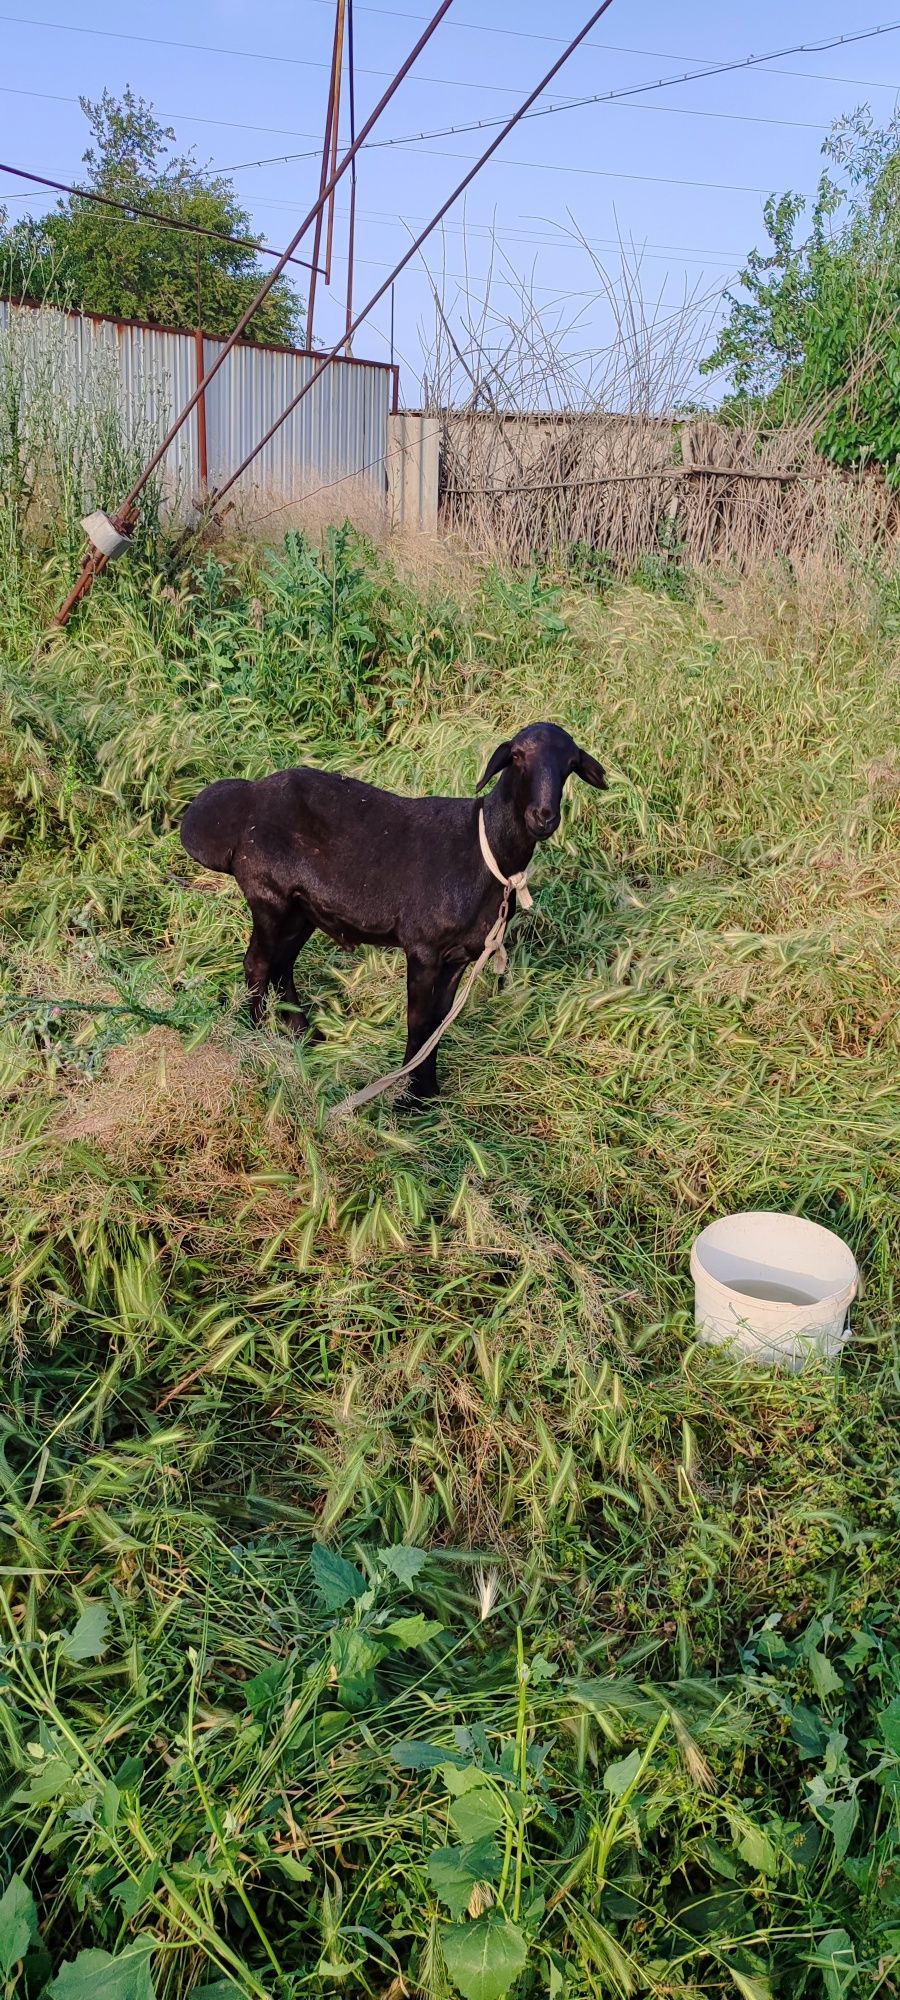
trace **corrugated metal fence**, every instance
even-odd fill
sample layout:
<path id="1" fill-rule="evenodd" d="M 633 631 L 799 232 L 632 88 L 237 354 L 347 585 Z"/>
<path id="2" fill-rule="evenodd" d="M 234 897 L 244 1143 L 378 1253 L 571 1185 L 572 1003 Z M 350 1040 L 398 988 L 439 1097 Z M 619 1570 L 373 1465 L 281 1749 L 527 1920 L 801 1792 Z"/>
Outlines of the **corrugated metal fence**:
<path id="1" fill-rule="evenodd" d="M 134 322 L 0 302 L 0 329 L 14 323 L 27 342 L 53 349 L 61 392 L 74 399 L 86 393 L 91 382 L 103 381 L 112 388 L 128 432 L 151 430 L 157 436 L 195 390 L 199 368 L 210 366 L 220 341 Z M 389 364 L 352 359 L 334 361 L 254 462 L 235 491 L 297 502 L 336 483 L 360 482 L 382 501 L 387 491 L 388 418 L 396 399 L 396 373 Z M 318 357 L 296 350 L 241 344 L 231 353 L 205 394 L 206 467 L 201 464 L 202 431 L 194 411 L 168 452 L 164 467 L 167 494 L 174 504 L 187 502 L 201 490 L 204 469 L 211 485 L 228 475 L 317 368 Z"/>

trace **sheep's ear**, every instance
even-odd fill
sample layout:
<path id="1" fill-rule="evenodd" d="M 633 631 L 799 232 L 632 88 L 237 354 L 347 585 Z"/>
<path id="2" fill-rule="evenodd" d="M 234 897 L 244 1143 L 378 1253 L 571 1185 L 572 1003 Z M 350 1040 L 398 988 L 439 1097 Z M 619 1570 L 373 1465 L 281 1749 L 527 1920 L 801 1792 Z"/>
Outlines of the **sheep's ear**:
<path id="1" fill-rule="evenodd" d="M 509 766 L 513 760 L 513 745 L 511 741 L 504 741 L 494 751 L 476 787 L 476 792 L 480 793 L 489 782 L 503 769 Z"/>
<path id="2" fill-rule="evenodd" d="M 579 746 L 574 771 L 585 782 L 595 788 L 602 790 L 608 788 L 605 773 L 602 766 L 587 752 Z"/>

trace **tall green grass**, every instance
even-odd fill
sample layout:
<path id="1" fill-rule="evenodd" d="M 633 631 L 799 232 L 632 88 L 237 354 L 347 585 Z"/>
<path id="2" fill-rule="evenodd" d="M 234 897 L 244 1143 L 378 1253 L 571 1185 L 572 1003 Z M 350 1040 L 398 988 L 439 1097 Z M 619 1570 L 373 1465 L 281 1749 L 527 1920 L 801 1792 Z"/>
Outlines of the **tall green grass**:
<path id="1" fill-rule="evenodd" d="M 897 1629 L 898 869 L 897 626 L 891 580 L 861 573 L 609 590 L 449 562 L 427 578 L 406 571 L 344 530 L 317 552 L 296 535 L 272 552 L 230 546 L 105 578 L 67 633 L 36 649 L 58 581 L 30 549 L 3 616 L 0 760 L 5 1389 L 0 1407 L 2 1866 L 0 1970 L 11 1992 L 78 2000 L 102 1977 L 113 1998 L 230 1993 L 677 1995 L 826 2000 L 896 1991 L 900 1958 L 900 1648 Z M 539 716 L 564 722 L 609 768 L 609 794 L 573 790 L 559 836 L 540 856 L 503 992 L 486 982 L 444 1044 L 445 1097 L 416 1119 L 387 1104 L 334 1129 L 326 1107 L 397 1058 L 403 1003 L 400 962 L 311 942 L 297 969 L 322 1039 L 308 1049 L 246 1026 L 239 974 L 247 921 L 234 885 L 194 872 L 176 838 L 180 810 L 209 778 L 313 759 L 404 789 L 470 790 L 489 746 Z M 843 1366 L 780 1378 L 694 1343 L 687 1261 L 691 1239 L 712 1215 L 736 1206 L 792 1208 L 841 1231 L 864 1271 Z"/>

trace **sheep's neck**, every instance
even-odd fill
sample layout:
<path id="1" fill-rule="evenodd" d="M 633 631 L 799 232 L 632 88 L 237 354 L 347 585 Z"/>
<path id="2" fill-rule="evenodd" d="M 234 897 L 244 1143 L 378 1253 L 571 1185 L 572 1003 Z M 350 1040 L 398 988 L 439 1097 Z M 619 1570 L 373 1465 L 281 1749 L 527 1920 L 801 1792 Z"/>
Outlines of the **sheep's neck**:
<path id="1" fill-rule="evenodd" d="M 507 877 L 526 869 L 532 858 L 536 843 L 530 834 L 506 789 L 505 779 L 501 778 L 483 806 L 485 828 L 492 853 L 499 867 Z"/>

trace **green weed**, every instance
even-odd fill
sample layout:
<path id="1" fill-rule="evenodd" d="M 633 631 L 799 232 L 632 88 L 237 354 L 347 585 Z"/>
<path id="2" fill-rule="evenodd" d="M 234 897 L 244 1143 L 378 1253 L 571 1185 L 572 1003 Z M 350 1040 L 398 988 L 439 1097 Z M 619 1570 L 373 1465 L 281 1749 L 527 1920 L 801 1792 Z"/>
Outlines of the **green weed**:
<path id="1" fill-rule="evenodd" d="M 23 541 L 0 607 L 0 1082 L 4 1103 L 0 1480 L 0 1975 L 9 1994 L 83 2000 L 100 1979 L 113 2000 L 308 1993 L 621 1996 L 836 2000 L 896 1992 L 900 1965 L 898 1541 L 898 824 L 896 586 L 871 575 L 691 580 L 689 593 L 456 565 L 425 583 L 344 529 L 317 551 L 296 535 L 272 552 L 223 543 L 156 572 L 133 560 L 102 581 L 71 628 L 36 649 L 60 581 Z M 541 855 L 502 994 L 486 984 L 447 1039 L 441 1103 L 415 1122 L 388 1104 L 334 1129 L 327 1106 L 397 1059 L 403 1002 L 398 963 L 311 942 L 297 970 L 322 1040 L 309 1048 L 248 1030 L 239 977 L 247 920 L 233 884 L 196 874 L 176 839 L 180 811 L 207 780 L 314 759 L 405 790 L 470 790 L 489 746 L 540 716 L 566 723 L 609 767 L 610 793 L 572 792 L 559 836 Z M 691 1238 L 717 1212 L 756 1205 L 793 1209 L 836 1228 L 855 1248 L 864 1280 L 842 1369 L 770 1375 L 694 1343 L 688 1265 Z"/>

